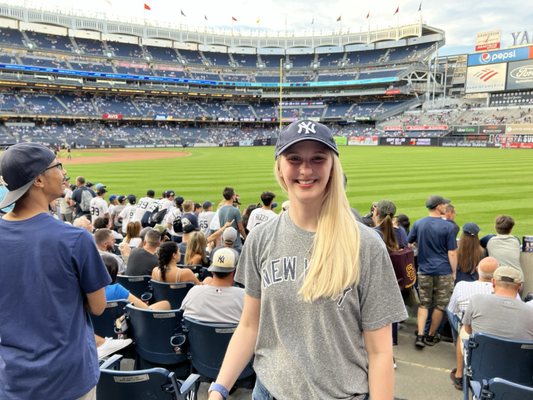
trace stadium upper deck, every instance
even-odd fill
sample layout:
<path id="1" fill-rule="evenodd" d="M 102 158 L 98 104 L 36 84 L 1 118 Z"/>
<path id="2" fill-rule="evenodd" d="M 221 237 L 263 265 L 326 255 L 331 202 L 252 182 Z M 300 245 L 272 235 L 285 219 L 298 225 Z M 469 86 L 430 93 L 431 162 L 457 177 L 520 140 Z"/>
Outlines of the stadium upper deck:
<path id="1" fill-rule="evenodd" d="M 0 37 L 1 64 L 2 75 L 14 71 L 24 76 L 28 73 L 48 74 L 82 80 L 88 76 L 109 80 L 125 80 L 157 82 L 215 87 L 235 87 L 249 90 L 274 91 L 279 85 L 279 65 L 283 63 L 284 75 L 281 83 L 290 92 L 310 88 L 306 93 L 326 94 L 335 91 L 335 87 L 406 86 L 417 81 L 420 72 L 429 69 L 425 63 L 438 47 L 444 43 L 444 32 L 421 23 L 382 30 L 356 33 L 342 32 L 273 35 L 268 37 L 261 32 L 226 31 L 181 29 L 177 30 L 57 14 L 18 7 L 0 6 L 0 24 L 3 28 Z M 401 94 L 412 94 L 421 89 L 411 84 Z"/>

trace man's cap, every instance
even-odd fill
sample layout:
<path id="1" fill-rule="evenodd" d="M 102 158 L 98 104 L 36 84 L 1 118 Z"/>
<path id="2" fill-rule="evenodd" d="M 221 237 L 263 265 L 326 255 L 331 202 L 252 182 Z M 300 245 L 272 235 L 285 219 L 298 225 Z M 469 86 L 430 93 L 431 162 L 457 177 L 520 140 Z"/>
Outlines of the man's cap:
<path id="1" fill-rule="evenodd" d="M 202 208 L 205 210 L 209 209 L 212 205 L 212 202 L 208 201 L 204 201 L 203 205 L 202 203 Z"/>
<path id="2" fill-rule="evenodd" d="M 8 206 L 14 203 L 24 195 L 30 188 L 33 182 L 38 175 L 44 172 L 49 165 L 55 160 L 55 156 L 53 152 L 43 145 L 32 143 L 20 143 L 12 146 L 7 149 L 2 156 L 0 162 L 0 184 L 6 187 L 9 191 L 0 203 L 0 209 Z"/>
<path id="3" fill-rule="evenodd" d="M 194 203 L 194 209 L 197 209 L 202 208 L 202 205 L 198 203 Z"/>
<path id="4" fill-rule="evenodd" d="M 220 248 L 213 253 L 212 260 L 213 260 L 211 265 L 208 269 L 208 271 L 213 272 L 227 273 L 236 270 L 237 258 L 235 251 L 229 248 Z"/>
<path id="5" fill-rule="evenodd" d="M 447 204 L 451 203 L 451 199 L 446 199 L 441 196 L 437 195 L 432 195 L 427 199 L 425 204 L 428 209 L 433 209 L 440 205 L 441 204 Z"/>
<path id="6" fill-rule="evenodd" d="M 376 208 L 378 212 L 378 215 L 388 215 L 392 218 L 395 214 L 396 212 L 396 208 L 395 204 L 391 201 L 387 200 L 381 200 L 376 204 Z"/>
<path id="7" fill-rule="evenodd" d="M 497 281 L 513 283 L 523 283 L 524 279 L 522 272 L 516 268 L 508 266 L 500 266 L 494 271 L 493 278 Z"/>
<path id="8" fill-rule="evenodd" d="M 105 190 L 106 187 L 107 186 L 102 183 L 98 183 L 94 185 L 96 187 L 94 188 L 98 190 L 102 188 L 104 188 Z"/>
<path id="9" fill-rule="evenodd" d="M 179 206 L 181 206 L 183 204 L 184 200 L 185 199 L 181 196 L 176 196 L 174 200 L 176 205 Z"/>
<path id="10" fill-rule="evenodd" d="M 472 222 L 469 222 L 463 225 L 463 231 L 466 235 L 467 234 L 474 236 L 477 235 L 480 231 L 480 229 L 478 225 Z"/>
<path id="11" fill-rule="evenodd" d="M 318 122 L 307 120 L 301 120 L 299 121 L 295 121 L 282 130 L 277 141 L 275 151 L 275 158 L 277 158 L 286 150 L 291 146 L 302 141 L 310 140 L 319 142 L 325 145 L 339 156 L 339 154 L 336 143 L 333 137 L 333 132 L 326 126 Z"/>
<path id="12" fill-rule="evenodd" d="M 131 194 L 127 196 L 127 199 L 130 204 L 135 204 L 136 200 L 136 196 L 133 194 Z"/>
<path id="13" fill-rule="evenodd" d="M 161 234 L 166 233 L 167 230 L 165 226 L 161 224 L 157 224 L 152 228 L 156 230 Z"/>
<path id="14" fill-rule="evenodd" d="M 117 199 L 117 195 L 111 194 L 109 197 L 109 201 L 113 201 Z"/>
<path id="15" fill-rule="evenodd" d="M 121 203 L 125 200 L 126 200 L 126 196 L 122 195 L 119 195 L 117 198 L 118 202 Z"/>
<path id="16" fill-rule="evenodd" d="M 181 220 L 183 229 L 183 233 L 190 233 L 200 229 L 195 228 L 195 227 L 192 223 L 188 218 L 182 218 Z"/>
<path id="17" fill-rule="evenodd" d="M 222 234 L 222 240 L 225 242 L 229 242 L 234 243 L 237 239 L 238 233 L 236 229 L 230 226 L 225 229 Z"/>
<path id="18" fill-rule="evenodd" d="M 172 190 L 167 190 L 165 193 L 165 197 L 168 197 L 175 196 L 175 192 Z"/>
<path id="19" fill-rule="evenodd" d="M 97 192 L 96 190 L 97 195 L 102 195 L 108 192 L 107 191 L 107 190 L 104 185 L 103 187 L 97 188 Z"/>
<path id="20" fill-rule="evenodd" d="M 91 182 L 86 182 L 85 186 L 90 188 L 91 187 L 95 185 Z"/>

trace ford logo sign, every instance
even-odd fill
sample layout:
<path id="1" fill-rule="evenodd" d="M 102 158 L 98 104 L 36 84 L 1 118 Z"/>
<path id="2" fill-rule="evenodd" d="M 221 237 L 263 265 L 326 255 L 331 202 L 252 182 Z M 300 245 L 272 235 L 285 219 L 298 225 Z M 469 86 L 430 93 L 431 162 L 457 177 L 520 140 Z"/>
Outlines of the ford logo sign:
<path id="1" fill-rule="evenodd" d="M 533 65 L 528 65 L 526 66 L 522 66 L 514 69 L 510 72 L 510 76 L 517 80 L 524 79 L 533 79 Z"/>

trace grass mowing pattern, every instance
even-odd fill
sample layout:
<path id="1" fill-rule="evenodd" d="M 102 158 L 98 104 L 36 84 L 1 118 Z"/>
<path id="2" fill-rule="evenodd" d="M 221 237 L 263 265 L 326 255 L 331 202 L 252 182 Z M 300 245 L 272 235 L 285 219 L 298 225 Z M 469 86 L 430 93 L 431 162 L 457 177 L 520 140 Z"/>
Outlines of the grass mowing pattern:
<path id="1" fill-rule="evenodd" d="M 513 233 L 518 236 L 533 235 L 533 151 L 517 150 L 455 148 L 432 148 L 360 147 L 340 147 L 341 160 L 348 179 L 348 197 L 352 206 L 359 210 L 361 214 L 367 213 L 372 201 L 387 199 L 394 201 L 400 213 L 408 214 L 412 222 L 428 214 L 423 202 L 431 194 L 438 194 L 452 199 L 457 211 L 456 222 L 461 226 L 468 221 L 476 222 L 482 229 L 480 236 L 494 232 L 493 226 L 495 217 L 500 214 L 509 214 L 517 221 Z M 278 194 L 276 201 L 280 204 L 286 197 L 277 184 L 273 174 L 273 147 L 257 147 L 252 148 L 202 148 L 186 149 L 191 153 L 190 157 L 173 159 L 67 166 L 69 176 L 83 175 L 93 183 L 100 182 L 106 184 L 110 193 L 143 195 L 147 189 L 154 189 L 157 195 L 166 189 L 173 189 L 184 197 L 201 203 L 205 200 L 210 200 L 215 204 L 220 200 L 224 186 L 233 186 L 240 195 L 243 206 L 258 202 L 260 193 L 268 189 Z M 73 157 L 90 156 L 84 152 L 73 152 Z"/>

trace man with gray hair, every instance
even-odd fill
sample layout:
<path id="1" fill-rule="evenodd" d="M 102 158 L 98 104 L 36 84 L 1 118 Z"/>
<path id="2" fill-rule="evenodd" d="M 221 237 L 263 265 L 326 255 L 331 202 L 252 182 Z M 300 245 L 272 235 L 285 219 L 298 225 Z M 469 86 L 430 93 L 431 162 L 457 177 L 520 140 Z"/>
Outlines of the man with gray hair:
<path id="1" fill-rule="evenodd" d="M 499 266 L 494 273 L 492 281 L 494 294 L 489 296 L 480 294 L 473 296 L 463 317 L 463 322 L 466 333 L 471 334 L 481 332 L 513 340 L 533 340 L 533 310 L 519 298 L 518 294 L 524 281 L 523 273 L 514 267 L 506 266 Z"/>
<path id="2" fill-rule="evenodd" d="M 158 257 L 155 255 L 160 245 L 161 237 L 160 232 L 150 227 L 145 234 L 143 240 L 143 246 L 140 248 L 136 248 L 132 249 L 127 262 L 126 275 L 133 276 L 151 275 L 154 267 L 158 266 Z"/>
<path id="3" fill-rule="evenodd" d="M 477 294 L 490 294 L 493 292 L 492 281 L 494 271 L 498 268 L 498 261 L 492 257 L 485 257 L 477 264 L 478 280 L 473 282 L 463 281 L 458 282 L 454 289 L 446 310 L 452 331 L 453 338 L 456 343 L 456 368 L 452 369 L 450 376 L 454 386 L 457 390 L 462 390 L 462 374 L 463 368 L 462 345 L 462 341 L 458 339 L 458 334 L 460 330 L 462 317 L 467 308 L 471 298 Z"/>

